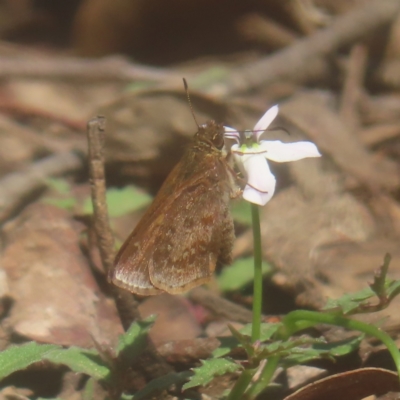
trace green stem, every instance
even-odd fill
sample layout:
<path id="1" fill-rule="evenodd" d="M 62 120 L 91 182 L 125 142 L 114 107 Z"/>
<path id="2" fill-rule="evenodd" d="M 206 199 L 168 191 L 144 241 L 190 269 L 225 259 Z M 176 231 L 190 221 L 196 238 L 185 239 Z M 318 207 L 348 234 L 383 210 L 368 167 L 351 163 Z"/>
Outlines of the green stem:
<path id="1" fill-rule="evenodd" d="M 389 335 L 375 326 L 359 321 L 347 318 L 339 315 L 324 313 L 302 310 L 297 310 L 286 315 L 282 320 L 283 325 L 285 329 L 284 336 L 289 337 L 294 333 L 304 328 L 304 321 L 315 323 L 322 323 L 344 327 L 351 330 L 356 330 L 375 337 L 379 339 L 386 346 L 392 357 L 396 366 L 397 371 L 400 378 L 400 353 L 395 342 L 391 339 Z"/>
<path id="2" fill-rule="evenodd" d="M 227 398 L 227 400 L 239 400 L 243 398 L 243 395 L 251 381 L 251 380 L 254 375 L 256 371 L 256 369 L 245 369 L 239 377 Z"/>
<path id="3" fill-rule="evenodd" d="M 259 212 L 258 206 L 254 204 L 251 204 L 253 232 L 254 254 L 254 287 L 252 331 L 252 341 L 254 342 L 260 339 L 262 302 L 262 261 L 261 240 L 261 236 Z M 227 400 L 238 400 L 243 399 L 243 396 L 251 381 L 257 369 L 245 369 L 235 384 L 228 397 Z"/>
<path id="4" fill-rule="evenodd" d="M 250 400 L 254 399 L 268 386 L 271 381 L 280 361 L 280 357 L 272 357 L 268 359 L 266 364 L 264 368 L 261 373 L 260 377 L 256 383 L 249 388 L 244 397 L 246 400 Z"/>
<path id="5" fill-rule="evenodd" d="M 254 274 L 253 307 L 252 330 L 252 341 L 254 342 L 260 339 L 261 320 L 262 304 L 262 260 L 261 237 L 260 223 L 259 212 L 259 207 L 255 204 L 251 203 L 252 219 L 253 234 L 254 258 Z"/>

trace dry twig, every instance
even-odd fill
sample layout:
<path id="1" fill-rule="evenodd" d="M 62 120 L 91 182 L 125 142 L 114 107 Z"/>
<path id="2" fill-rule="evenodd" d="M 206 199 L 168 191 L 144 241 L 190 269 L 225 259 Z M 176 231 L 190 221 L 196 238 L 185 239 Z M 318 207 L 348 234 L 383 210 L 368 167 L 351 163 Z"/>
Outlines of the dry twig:
<path id="1" fill-rule="evenodd" d="M 27 198 L 35 192 L 42 189 L 47 185 L 46 181 L 49 177 L 61 175 L 69 172 L 76 171 L 83 167 L 82 159 L 75 152 L 69 152 L 65 153 L 59 153 L 45 158 L 32 164 L 29 168 L 24 171 L 14 172 L 7 175 L 0 180 L 0 222 L 4 221 L 10 217 L 21 207 L 27 202 Z"/>
<path id="2" fill-rule="evenodd" d="M 339 114 L 348 127 L 356 131 L 360 128 L 361 121 L 360 120 L 360 113 L 359 111 L 361 96 L 363 92 L 363 86 L 367 60 L 367 50 L 365 46 L 357 44 L 353 46 L 348 59 L 347 69 L 343 88 Z"/>
<path id="3" fill-rule="evenodd" d="M 298 35 L 282 25 L 270 18 L 265 17 L 258 14 L 250 14 L 242 18 L 238 25 L 238 28 L 244 37 L 247 40 L 269 46 L 274 49 L 282 48 L 291 45 L 298 37 Z"/>
<path id="4" fill-rule="evenodd" d="M 370 33 L 374 30 L 393 21 L 400 10 L 400 2 L 396 0 L 372 0 L 368 3 L 361 3 L 360 7 L 335 19 L 330 26 L 317 32 L 311 36 L 300 40 L 291 46 L 275 53 L 271 56 L 232 71 L 226 82 L 227 87 L 230 92 L 236 92 L 245 91 L 270 84 L 280 79 L 294 79 L 298 82 L 305 81 L 310 78 L 310 66 L 321 57 L 325 57 L 343 46 L 351 44 Z"/>
<path id="5" fill-rule="evenodd" d="M 94 214 L 94 225 L 103 265 L 107 273 L 112 269 L 115 256 L 113 235 L 109 223 L 108 213 L 106 201 L 105 163 L 104 152 L 105 130 L 105 117 L 97 117 L 88 122 L 87 132 L 89 151 L 89 164 L 91 191 Z M 148 346 L 137 361 L 135 370 L 146 375 L 150 379 L 163 375 L 171 371 L 171 369 L 156 351 L 153 343 L 148 338 Z M 132 322 L 141 318 L 138 309 L 138 304 L 131 293 L 112 285 L 110 285 L 122 323 L 125 329 L 128 329 Z"/>
<path id="6" fill-rule="evenodd" d="M 212 293 L 210 290 L 205 289 L 201 287 L 197 287 L 189 292 L 189 298 L 194 302 L 200 304 L 206 308 L 212 311 L 212 313 L 218 316 L 226 318 L 232 321 L 247 323 L 251 322 L 252 318 L 252 312 L 249 310 L 243 307 Z"/>
<path id="7" fill-rule="evenodd" d="M 116 81 L 125 82 L 144 81 L 159 82 L 174 81 L 181 82 L 181 77 L 165 69 L 136 64 L 128 61 L 122 57 L 108 57 L 100 59 L 86 59 L 70 57 L 57 58 L 50 58 L 30 56 L 19 57 L 0 57 L 0 78 L 21 78 L 65 79 L 82 81 L 86 82 L 107 81 Z"/>
<path id="8" fill-rule="evenodd" d="M 0 110 L 3 114 L 7 114 L 20 117 L 20 116 L 27 117 L 37 117 L 61 124 L 75 131 L 82 132 L 85 128 L 85 124 L 81 121 L 74 120 L 69 118 L 62 115 L 58 115 L 52 112 L 41 109 L 28 106 L 18 103 L 12 100 L 8 101 L 6 100 L 0 99 Z"/>
<path id="9" fill-rule="evenodd" d="M 114 238 L 109 223 L 108 212 L 106 200 L 106 188 L 104 163 L 105 119 L 104 117 L 96 117 L 88 122 L 87 126 L 89 167 L 91 190 L 94 214 L 94 228 L 97 236 L 97 240 L 102 261 L 105 270 L 107 274 L 111 271 L 115 257 L 114 244 Z M 138 309 L 138 305 L 131 294 L 125 290 L 120 289 L 111 285 L 116 303 L 124 329 L 128 329 L 133 321 L 141 318 Z"/>
<path id="10" fill-rule="evenodd" d="M 370 127 L 366 127 L 359 132 L 359 136 L 363 144 L 368 147 L 372 147 L 385 141 L 394 139 L 400 136 L 400 124 L 397 122 L 390 122 L 388 123 L 376 124 Z"/>

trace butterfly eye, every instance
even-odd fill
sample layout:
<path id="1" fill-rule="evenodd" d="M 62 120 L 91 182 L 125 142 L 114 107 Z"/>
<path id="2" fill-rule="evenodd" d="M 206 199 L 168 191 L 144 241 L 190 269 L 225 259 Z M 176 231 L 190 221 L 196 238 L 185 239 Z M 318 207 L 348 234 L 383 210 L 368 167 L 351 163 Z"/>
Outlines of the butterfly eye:
<path id="1" fill-rule="evenodd" d="M 220 150 L 221 149 L 223 148 L 224 144 L 224 139 L 223 134 L 222 134 L 219 132 L 213 135 L 212 141 L 215 147 Z"/>

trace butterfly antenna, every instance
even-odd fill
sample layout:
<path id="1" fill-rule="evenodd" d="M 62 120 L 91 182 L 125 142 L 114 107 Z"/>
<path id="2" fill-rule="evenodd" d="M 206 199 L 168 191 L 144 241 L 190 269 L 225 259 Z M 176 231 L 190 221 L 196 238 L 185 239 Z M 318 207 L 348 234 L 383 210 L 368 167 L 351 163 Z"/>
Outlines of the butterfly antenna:
<path id="1" fill-rule="evenodd" d="M 187 82 L 185 78 L 183 78 L 183 81 L 186 94 L 188 102 L 192 115 L 193 118 L 198 128 L 199 128 L 199 125 L 196 118 L 193 108 L 192 103 L 190 97 L 189 90 Z"/>
<path id="2" fill-rule="evenodd" d="M 267 131 L 282 131 L 286 133 L 286 134 L 290 136 L 290 132 L 285 128 L 280 126 L 276 126 L 278 127 L 268 128 Z"/>

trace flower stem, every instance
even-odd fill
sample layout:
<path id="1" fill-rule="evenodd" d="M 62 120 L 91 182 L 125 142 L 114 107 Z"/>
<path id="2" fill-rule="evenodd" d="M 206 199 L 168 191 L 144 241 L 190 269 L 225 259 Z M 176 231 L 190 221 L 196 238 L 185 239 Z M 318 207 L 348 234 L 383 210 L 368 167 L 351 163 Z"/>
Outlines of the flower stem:
<path id="1" fill-rule="evenodd" d="M 289 337 L 293 334 L 306 326 L 310 326 L 312 324 L 304 324 L 305 321 L 315 323 L 323 323 L 337 326 L 341 326 L 352 330 L 356 330 L 378 338 L 386 346 L 392 357 L 396 366 L 397 371 L 400 377 L 400 353 L 395 342 L 391 339 L 389 335 L 377 327 L 360 321 L 347 318 L 336 314 L 316 312 L 303 310 L 299 310 L 288 313 L 282 320 L 285 329 L 285 336 Z"/>
<path id="2" fill-rule="evenodd" d="M 253 302 L 252 334 L 252 341 L 254 342 L 260 339 L 261 316 L 262 308 L 262 260 L 261 237 L 260 222 L 259 211 L 259 207 L 255 204 L 251 204 L 252 218 L 253 233 L 254 259 L 254 279 Z"/>
<path id="3" fill-rule="evenodd" d="M 226 400 L 239 400 L 243 398 L 243 395 L 251 381 L 251 380 L 254 375 L 256 371 L 255 369 L 247 369 L 242 372 L 228 396 Z"/>
<path id="4" fill-rule="evenodd" d="M 264 368 L 261 373 L 260 377 L 256 383 L 252 385 L 246 393 L 244 397 L 247 400 L 253 400 L 268 386 L 272 379 L 279 364 L 280 357 L 276 356 L 268 359 L 266 364 Z"/>

